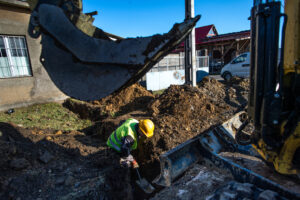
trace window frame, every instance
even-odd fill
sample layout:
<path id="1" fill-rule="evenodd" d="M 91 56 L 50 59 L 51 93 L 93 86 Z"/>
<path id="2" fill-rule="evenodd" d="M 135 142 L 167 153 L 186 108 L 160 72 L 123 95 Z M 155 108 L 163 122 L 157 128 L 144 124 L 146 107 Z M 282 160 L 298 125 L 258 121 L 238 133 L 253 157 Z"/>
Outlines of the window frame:
<path id="1" fill-rule="evenodd" d="M 247 54 L 243 54 L 239 56 L 232 61 L 231 64 L 236 64 L 240 63 L 245 62 L 247 58 Z M 246 58 L 242 61 L 237 61 L 242 57 Z"/>
<path id="2" fill-rule="evenodd" d="M 10 76 L 8 76 L 0 77 L 0 79 L 9 79 L 18 78 L 29 77 L 33 77 L 33 72 L 30 57 L 26 36 L 22 35 L 8 35 L 0 34 L 0 36 L 3 40 L 4 46 L 4 48 L 1 47 L 0 54 L 2 55 L 1 49 L 2 50 L 3 49 L 5 51 L 7 59 L 8 65 L 8 69 L 10 73 Z M 27 59 L 28 65 L 24 65 L 23 61 L 18 60 L 21 62 L 21 66 L 15 63 L 19 62 L 17 61 L 13 61 L 13 57 L 18 57 L 16 58 L 25 57 L 25 59 Z M 17 71 L 18 72 L 20 68 L 25 68 L 26 66 L 28 73 L 29 74 L 26 74 L 18 75 Z M 10 42 L 12 40 L 14 41 L 14 47 L 10 46 Z M 15 51 L 17 56 L 12 56 L 13 52 L 11 51 Z M 17 46 L 15 39 L 16 37 L 19 42 Z M 23 46 L 20 41 L 21 40 L 23 40 Z M 21 56 L 19 56 L 19 52 L 21 52 Z M 9 38 L 11 38 L 11 39 L 10 41 Z M 0 58 L 2 57 L 1 55 Z M 24 56 L 23 55 L 24 52 Z M 26 64 L 26 60 L 25 61 Z"/>

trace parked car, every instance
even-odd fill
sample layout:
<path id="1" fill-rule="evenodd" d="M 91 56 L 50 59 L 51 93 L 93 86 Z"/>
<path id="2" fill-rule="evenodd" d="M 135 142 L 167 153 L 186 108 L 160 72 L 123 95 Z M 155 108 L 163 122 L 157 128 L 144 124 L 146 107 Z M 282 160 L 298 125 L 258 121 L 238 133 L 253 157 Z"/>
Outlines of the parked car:
<path id="1" fill-rule="evenodd" d="M 227 81 L 231 79 L 232 76 L 245 77 L 249 77 L 250 75 L 250 52 L 246 52 L 238 56 L 231 61 L 222 68 L 221 73 L 222 78 Z"/>
<path id="2" fill-rule="evenodd" d="M 223 66 L 223 62 L 219 61 L 220 62 L 212 61 L 209 66 L 209 73 L 212 74 L 220 74 L 221 70 Z"/>

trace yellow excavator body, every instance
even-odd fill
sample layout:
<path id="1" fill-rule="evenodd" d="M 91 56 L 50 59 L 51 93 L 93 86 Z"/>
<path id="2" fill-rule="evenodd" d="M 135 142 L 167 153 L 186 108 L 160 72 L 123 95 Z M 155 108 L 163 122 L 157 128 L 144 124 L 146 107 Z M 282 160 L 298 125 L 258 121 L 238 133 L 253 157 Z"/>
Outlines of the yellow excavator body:
<path id="1" fill-rule="evenodd" d="M 295 89 L 300 87 L 298 82 L 296 80 L 300 73 L 300 0 L 289 0 L 285 2 L 285 12 L 287 16 L 287 22 L 285 36 L 284 59 L 283 68 L 284 72 L 283 77 L 283 87 L 286 88 L 286 91 L 292 93 L 298 91 Z M 292 131 L 288 137 L 283 141 L 283 144 L 280 148 L 270 149 L 266 143 L 261 139 L 255 144 L 252 145 L 267 162 L 273 163 L 275 170 L 282 174 L 293 175 L 300 175 L 300 166 L 295 159 L 300 156 L 300 125 L 299 118 L 296 125 L 287 123 L 287 119 L 282 121 L 280 128 L 280 134 L 282 138 L 286 133 L 286 129 L 292 129 Z M 292 102 L 294 104 L 292 108 L 289 108 L 295 110 L 300 108 L 297 108 L 297 100 L 294 99 Z M 299 94 L 295 94 L 296 98 L 299 97 Z M 295 127 L 290 127 L 292 125 Z"/>

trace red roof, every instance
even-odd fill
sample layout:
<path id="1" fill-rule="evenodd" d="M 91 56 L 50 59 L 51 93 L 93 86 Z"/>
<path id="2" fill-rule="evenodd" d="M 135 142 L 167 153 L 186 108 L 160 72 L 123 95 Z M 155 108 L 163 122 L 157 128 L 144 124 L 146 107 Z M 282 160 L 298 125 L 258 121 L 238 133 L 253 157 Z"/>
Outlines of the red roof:
<path id="1" fill-rule="evenodd" d="M 215 25 L 209 25 L 207 26 L 206 26 L 195 28 L 195 34 L 196 40 L 196 44 L 200 43 L 202 40 L 202 39 L 206 38 L 209 32 L 214 26 Z"/>
<path id="2" fill-rule="evenodd" d="M 203 39 L 207 37 L 209 32 L 212 28 L 214 32 L 217 36 L 218 34 L 214 26 L 215 25 L 208 25 L 206 26 L 195 28 L 195 39 L 196 45 L 201 43 Z M 182 42 L 179 46 L 178 48 L 184 48 L 184 42 Z M 176 50 L 175 51 L 176 53 Z"/>
<path id="3" fill-rule="evenodd" d="M 200 46 L 200 45 L 218 42 L 222 41 L 226 41 L 233 40 L 241 38 L 250 38 L 250 30 L 242 31 L 238 32 L 234 32 L 225 34 L 218 35 L 217 31 L 214 26 L 215 25 L 210 25 L 206 26 L 195 28 L 195 33 L 196 47 Z M 182 52 L 184 48 L 184 42 L 183 42 L 173 51 L 174 53 L 181 52 Z M 208 35 L 211 28 L 215 34 L 215 36 Z"/>
<path id="4" fill-rule="evenodd" d="M 245 38 L 250 38 L 250 30 L 244 30 L 246 31 L 235 32 L 224 34 L 219 35 L 212 37 L 207 38 L 203 38 L 200 43 L 201 44 L 205 44 L 214 43 L 222 41 L 226 41 L 238 39 Z"/>

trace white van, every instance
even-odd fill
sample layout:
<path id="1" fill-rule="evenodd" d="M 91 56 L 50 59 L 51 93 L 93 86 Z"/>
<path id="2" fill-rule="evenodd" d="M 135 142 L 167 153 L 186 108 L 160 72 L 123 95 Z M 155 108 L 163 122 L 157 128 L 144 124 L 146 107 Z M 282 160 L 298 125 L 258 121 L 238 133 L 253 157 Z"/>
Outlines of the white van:
<path id="1" fill-rule="evenodd" d="M 250 75 L 250 52 L 246 52 L 238 56 L 231 61 L 223 67 L 221 71 L 221 75 L 226 81 L 230 80 L 232 76 L 245 77 L 249 77 Z"/>

